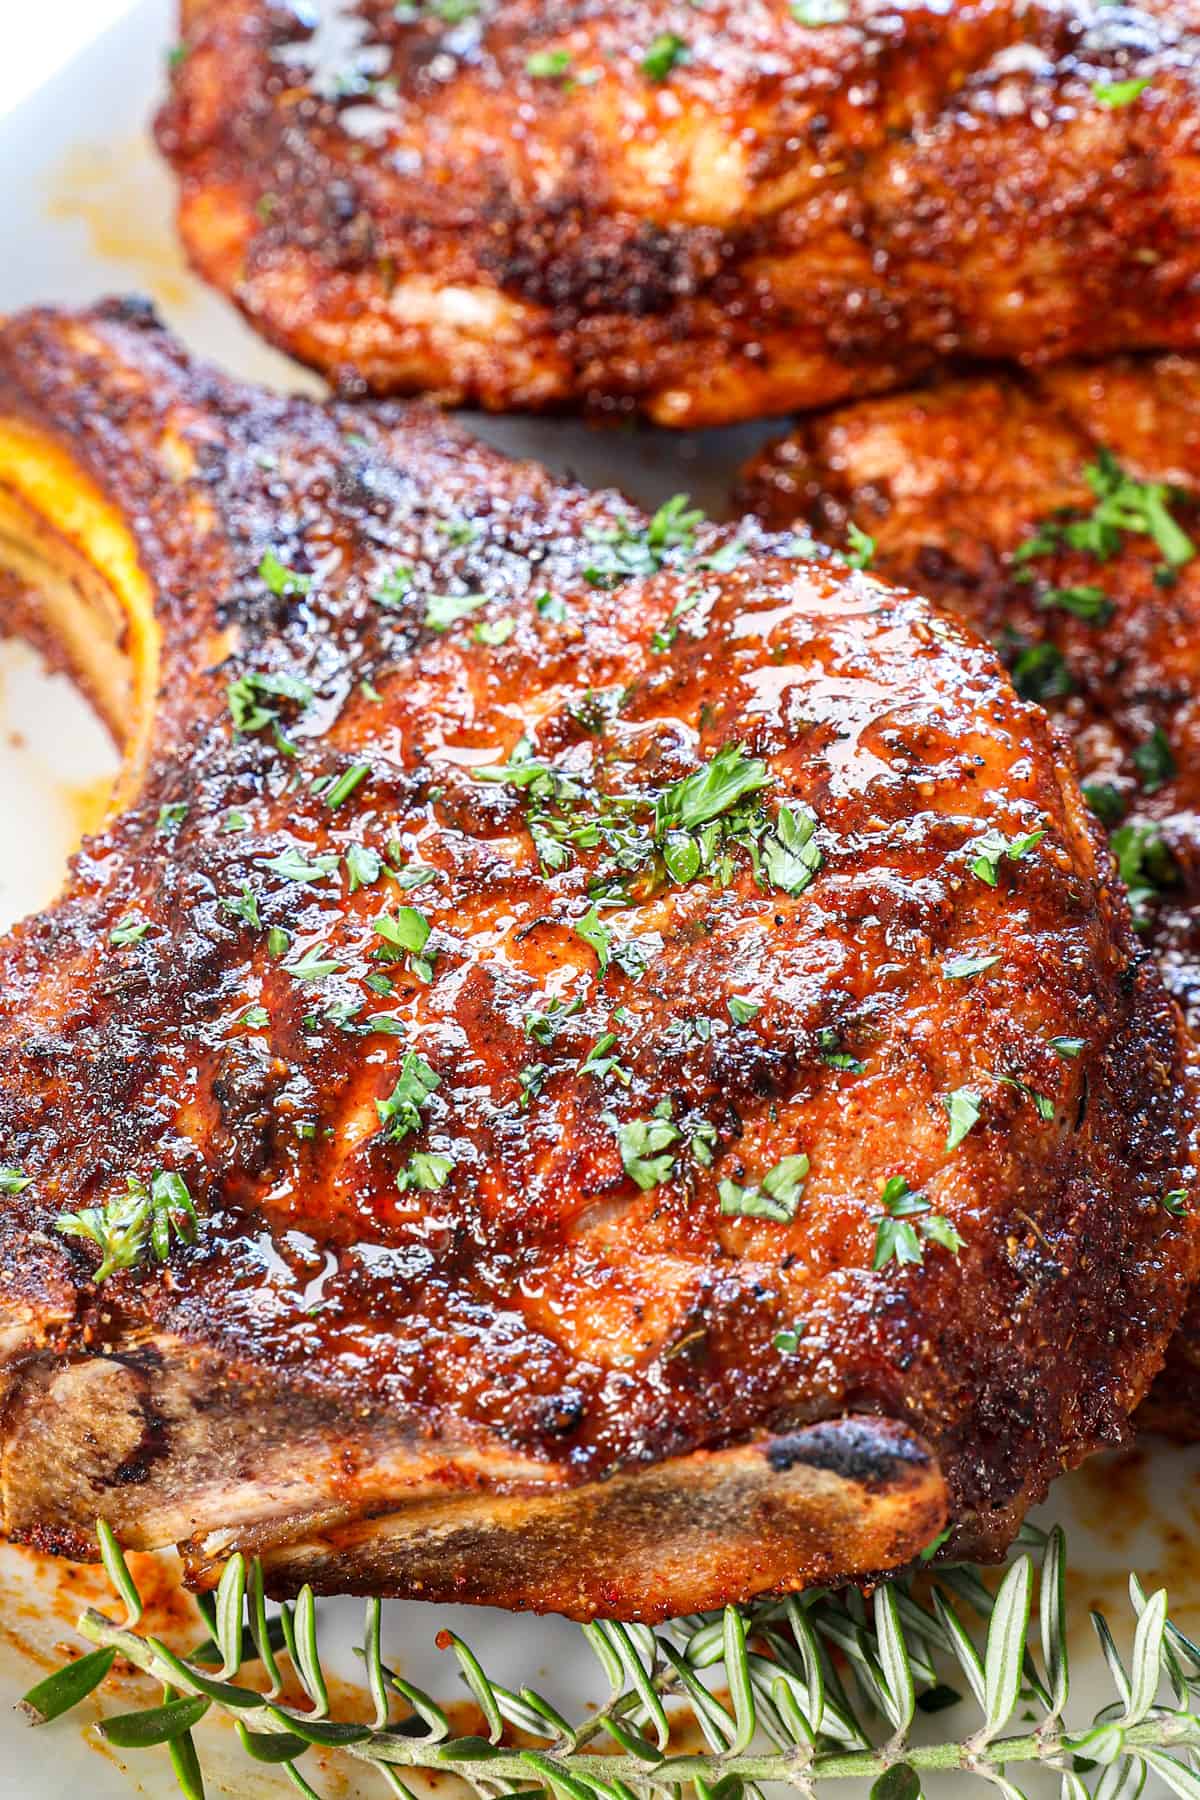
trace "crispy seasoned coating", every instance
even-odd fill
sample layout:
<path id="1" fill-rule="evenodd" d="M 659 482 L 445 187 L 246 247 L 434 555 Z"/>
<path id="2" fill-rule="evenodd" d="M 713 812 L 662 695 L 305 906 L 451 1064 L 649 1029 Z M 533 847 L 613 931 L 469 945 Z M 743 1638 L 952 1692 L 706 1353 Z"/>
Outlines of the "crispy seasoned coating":
<path id="1" fill-rule="evenodd" d="M 747 470 L 742 493 L 747 504 L 777 527 L 799 524 L 843 545 L 851 521 L 876 539 L 873 566 L 890 578 L 913 585 L 995 640 L 1072 738 L 1085 789 L 1107 818 L 1149 942 L 1194 1033 L 1200 1030 L 1200 556 L 1187 553 L 1200 545 L 1200 361 L 1176 356 L 1057 370 L 1019 381 L 966 380 L 833 412 L 771 447 Z M 1166 486 L 1161 503 L 1184 536 L 1174 563 L 1163 557 L 1174 536 L 1159 523 L 1160 542 L 1144 531 L 1119 531 L 1106 556 L 1062 542 L 1053 525 L 1097 518 L 1097 494 L 1085 475 L 1106 452 L 1136 481 Z M 1183 1435 L 1200 1435 L 1200 1305 L 1193 1305 L 1142 1418 Z M 1048 523 L 1057 542 L 1043 555 L 1035 548 Z"/>
<path id="2" fill-rule="evenodd" d="M 336 379 L 492 408 L 639 410 L 665 425 L 707 425 L 819 405 L 899 385 L 953 353 L 1040 361 L 1133 348 L 1192 348 L 1200 341 L 1198 0 L 1154 0 L 1136 9 L 1069 0 L 800 0 L 741 0 L 696 7 L 677 0 L 485 0 L 452 8 L 387 0 L 327 0 L 313 12 L 264 0 L 184 0 L 181 50 L 156 130 L 180 181 L 180 229 L 192 263 L 277 344 Z"/>
<path id="3" fill-rule="evenodd" d="M 0 948 L 0 1251 L 7 1363 L 2 1492 L 9 1531 L 82 1554 L 98 1507 L 131 1544 L 183 1539 L 201 1581 L 236 1547 L 262 1552 L 277 1592 L 299 1583 L 647 1618 L 901 1565 L 950 1521 L 960 1546 L 995 1550 L 1055 1472 L 1121 1435 L 1159 1360 L 1195 1264 L 1194 1215 L 1161 1199 L 1195 1187 L 1183 1035 L 1046 715 L 1016 696 L 991 649 L 918 599 L 756 529 L 709 526 L 671 506 L 654 519 L 486 450 L 433 413 L 277 399 L 197 367 L 132 307 L 71 316 L 35 311 L 0 332 L 0 485 L 14 520 L 54 517 L 67 551 L 102 573 L 130 620 L 133 694 L 123 807 L 77 857 L 63 898 Z M 198 1224 L 162 1189 L 170 1239 L 97 1283 L 100 1248 L 61 1225 L 161 1172 L 184 1180 Z M 1024 851 L 989 865 L 989 832 Z"/>

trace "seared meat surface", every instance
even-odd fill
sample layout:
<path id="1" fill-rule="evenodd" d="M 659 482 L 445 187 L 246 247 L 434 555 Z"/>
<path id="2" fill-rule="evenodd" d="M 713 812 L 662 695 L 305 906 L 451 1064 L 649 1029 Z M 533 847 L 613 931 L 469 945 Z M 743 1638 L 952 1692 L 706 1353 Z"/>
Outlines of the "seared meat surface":
<path id="1" fill-rule="evenodd" d="M 182 1540 L 201 1581 L 236 1547 L 261 1551 L 277 1592 L 299 1583 L 647 1617 L 901 1565 L 950 1522 L 960 1545 L 996 1549 L 1055 1472 L 1120 1435 L 1159 1362 L 1194 1266 L 1192 1100 L 1178 1019 L 1136 935 L 1101 835 L 1042 711 L 1017 698 L 991 649 L 918 599 L 749 526 L 713 528 L 674 504 L 653 518 L 483 449 L 435 414 L 277 399 L 195 366 L 136 308 L 113 306 L 75 317 L 35 311 L 0 331 L 0 484 L 5 562 L 86 563 L 127 617 L 131 678 L 122 809 L 80 852 L 61 900 L 0 948 L 0 1240 L 6 1380 L 2 1475 L 7 1530 L 82 1555 L 97 1510 L 132 1544 Z"/>
<path id="2" fill-rule="evenodd" d="M 698 7 L 671 0 L 489 0 L 453 9 L 380 0 L 325 0 L 314 11 L 258 0 L 184 0 L 181 45 L 157 138 L 180 178 L 180 228 L 191 261 L 272 340 L 336 379 L 489 407 L 638 409 L 665 425 L 706 425 L 817 405 L 898 385 L 952 353 L 1041 361 L 1139 347 L 1194 347 L 1200 339 L 1200 210 L 1196 0 L 1155 0 L 1134 9 L 1070 0 L 993 0 L 937 6 L 917 0 L 749 0 Z"/>
<path id="3" fill-rule="evenodd" d="M 841 410 L 807 423 L 763 454 L 747 471 L 742 498 L 775 527 L 797 524 L 843 544 L 851 522 L 876 539 L 872 566 L 895 581 L 910 583 L 995 640 L 1017 675 L 1072 738 L 1086 792 L 1106 821 L 1135 900 L 1142 928 L 1194 1033 L 1200 1032 L 1200 361 L 1174 356 L 1057 370 L 1020 380 L 973 379 Z M 1143 1418 L 1191 1435 L 1200 1432 L 1200 1307 L 1192 1306 Z M 1131 529 L 1103 525 L 1122 516 Z"/>

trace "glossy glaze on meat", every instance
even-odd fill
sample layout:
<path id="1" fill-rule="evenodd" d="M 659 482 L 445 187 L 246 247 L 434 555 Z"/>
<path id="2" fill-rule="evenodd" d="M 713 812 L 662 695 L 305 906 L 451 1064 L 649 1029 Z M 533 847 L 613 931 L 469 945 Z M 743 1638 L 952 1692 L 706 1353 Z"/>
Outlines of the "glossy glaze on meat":
<path id="1" fill-rule="evenodd" d="M 994 639 L 1019 670 L 1021 658 L 1057 723 L 1071 735 L 1082 779 L 1115 828 L 1129 881 L 1139 892 L 1142 928 L 1194 1033 L 1200 1030 L 1200 555 L 1165 572 L 1160 547 L 1143 532 L 1127 533 L 1108 559 L 1071 547 L 1022 559 L 1019 553 L 1048 519 L 1089 515 L 1096 500 L 1084 473 L 1106 449 L 1137 479 L 1170 486 L 1170 514 L 1200 547 L 1200 361 L 1171 356 L 1057 370 L 1034 380 L 971 379 L 849 408 L 810 422 L 765 452 L 746 472 L 742 498 L 777 528 L 799 523 L 838 544 L 852 520 L 876 538 L 874 568 L 916 587 Z M 1142 1418 L 1185 1435 L 1200 1434 L 1200 1307 L 1193 1305 Z M 1054 598 L 1057 589 L 1103 596 L 1091 619 L 1078 617 Z M 1028 662 L 1045 645 L 1057 662 Z"/>
<path id="2" fill-rule="evenodd" d="M 118 816 L 80 852 L 61 902 L 17 929 L 0 951 L 0 1161 L 32 1178 L 0 1211 L 8 1379 L 3 1474 L 8 1529 L 80 1553 L 98 1503 L 130 1542 L 186 1539 L 201 1579 L 237 1544 L 266 1551 L 271 1580 L 646 1616 L 903 1563 L 950 1519 L 968 1545 L 998 1546 L 1056 1471 L 1121 1434 L 1160 1357 L 1195 1261 L 1191 1212 L 1161 1202 L 1194 1186 L 1183 1039 L 1151 957 L 1139 946 L 1100 834 L 1041 711 L 1016 698 L 991 650 L 912 596 L 758 531 L 642 514 L 485 450 L 434 414 L 275 399 L 197 367 L 133 307 L 72 317 L 32 312 L 0 332 L 0 486 L 25 506 L 56 453 L 81 493 L 101 490 L 133 535 L 162 641 Z M 161 1168 L 184 1177 L 200 1217 L 195 1243 L 95 1284 L 96 1250 L 55 1223 Z M 651 816 L 719 756 L 761 760 L 757 881 L 744 835 L 709 874 Z M 900 1177 L 929 1204 L 911 1214 L 924 1260 L 874 1267 L 884 1184 Z M 229 683 L 275 673 L 307 683 L 309 705 L 258 691 L 280 717 L 234 729 Z M 817 820 L 805 878 L 773 861 L 783 806 Z M 404 1135 L 389 1134 L 398 1078 L 414 1052 L 437 1074 Z M 769 1172 L 802 1152 L 812 1164 L 779 1217 L 747 1215 Z M 389 956 L 378 920 L 417 906 L 433 931 L 418 955 Z M 529 753 L 554 770 L 554 794 L 479 774 Z M 948 1095 L 975 1091 L 979 1121 L 948 1150 Z M 987 832 L 1032 843 L 984 877 L 976 867 Z M 636 1121 L 678 1134 L 629 1156 Z"/>
<path id="3" fill-rule="evenodd" d="M 380 0 L 326 0 L 312 11 L 268 0 L 184 0 L 181 47 L 157 135 L 180 180 L 180 228 L 189 257 L 269 338 L 336 379 L 498 409 L 564 406 L 643 411 L 665 425 L 705 425 L 817 405 L 898 385 L 950 354 L 1044 360 L 1139 347 L 1194 347 L 1200 340 L 1200 192 L 1195 175 L 1200 128 L 1195 0 L 1154 0 L 1139 9 L 1067 0 L 952 0 L 944 8 L 911 0 L 812 0 L 813 25 L 786 0 L 691 6 L 676 0 L 485 0 L 453 9 Z"/>

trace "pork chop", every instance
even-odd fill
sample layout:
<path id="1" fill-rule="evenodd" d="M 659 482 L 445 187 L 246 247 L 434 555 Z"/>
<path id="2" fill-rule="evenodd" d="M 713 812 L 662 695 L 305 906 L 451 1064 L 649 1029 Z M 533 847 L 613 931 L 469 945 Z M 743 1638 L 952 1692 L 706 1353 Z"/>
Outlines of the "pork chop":
<path id="1" fill-rule="evenodd" d="M 1041 360 L 1141 347 L 1196 347 L 1200 340 L 1198 0 L 1149 0 L 1138 8 L 1068 0 L 725 0 L 699 7 L 679 0 L 413 0 L 330 0 L 305 8 L 261 0 L 183 0 L 181 40 L 157 137 L 179 178 L 179 225 L 188 256 L 270 339 L 336 380 L 495 408 L 639 409 L 667 426 L 706 425 L 812 406 L 896 386 L 951 354 Z"/>
<path id="2" fill-rule="evenodd" d="M 1073 367 L 1001 382 L 984 376 L 843 409 L 807 423 L 763 453 L 745 474 L 743 499 L 776 528 L 796 524 L 843 545 L 851 525 L 875 539 L 872 566 L 890 579 L 913 585 L 996 641 L 1024 691 L 1041 701 L 1072 739 L 1085 793 L 1108 826 L 1135 903 L 1141 935 L 1153 949 L 1194 1034 L 1200 1034 L 1200 361 L 1175 355 Z M 1186 1436 L 1200 1435 L 1200 1299 L 1175 1339 L 1142 1420 Z"/>
<path id="3" fill-rule="evenodd" d="M 902 1566 L 951 1526 L 958 1549 L 997 1550 L 1055 1473 L 1124 1433 L 1178 1315 L 1195 1262 L 1192 1099 L 1179 1020 L 1136 936 L 1104 842 L 1043 711 L 1017 697 L 992 650 L 918 598 L 753 527 L 712 527 L 675 501 L 652 517 L 484 449 L 435 413 L 276 398 L 196 365 L 134 304 L 71 315 L 36 310 L 0 328 L 2 558 L 89 680 L 127 744 L 117 809 L 75 859 L 63 896 L 0 946 L 0 1254 L 5 1386 L 0 1475 L 7 1532 L 72 1555 L 90 1555 L 98 1512 L 130 1546 L 180 1542 L 200 1583 L 236 1548 L 262 1553 L 271 1589 L 360 1590 L 647 1618 Z"/>

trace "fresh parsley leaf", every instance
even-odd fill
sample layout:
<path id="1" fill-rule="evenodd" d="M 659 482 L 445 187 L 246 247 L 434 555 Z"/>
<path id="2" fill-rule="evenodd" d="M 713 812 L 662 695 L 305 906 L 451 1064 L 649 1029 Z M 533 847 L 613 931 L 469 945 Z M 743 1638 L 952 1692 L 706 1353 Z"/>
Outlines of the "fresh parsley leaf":
<path id="1" fill-rule="evenodd" d="M 256 1030 L 265 1028 L 270 1023 L 270 1016 L 266 1008 L 260 1004 L 254 1004 L 247 1007 L 234 1023 Z"/>
<path id="2" fill-rule="evenodd" d="M 1096 81 L 1092 87 L 1092 94 L 1098 104 L 1109 109 L 1121 109 L 1133 103 L 1145 90 L 1150 84 L 1150 78 L 1132 78 L 1115 82 Z"/>
<path id="3" fill-rule="evenodd" d="M 371 765 L 365 762 L 361 762 L 350 765 L 323 794 L 325 805 L 332 810 L 341 806 L 371 774 Z"/>
<path id="4" fill-rule="evenodd" d="M 1085 801 L 1103 825 L 1109 828 L 1119 825 L 1126 815 L 1127 806 L 1119 790 L 1110 783 L 1083 783 L 1081 788 Z"/>
<path id="5" fill-rule="evenodd" d="M 500 647 L 512 637 L 516 629 L 516 619 L 511 615 L 505 615 L 498 619 L 480 621 L 473 627 L 471 635 L 474 642 L 490 647 Z"/>
<path id="6" fill-rule="evenodd" d="M 413 571 L 408 565 L 396 564 L 380 578 L 371 591 L 371 599 L 377 604 L 389 610 L 402 607 L 412 585 Z"/>
<path id="7" fill-rule="evenodd" d="M 806 1332 L 806 1327 L 804 1323 L 798 1323 L 793 1329 L 783 1329 L 775 1333 L 772 1340 L 773 1347 L 782 1354 L 789 1355 L 796 1353 Z"/>
<path id="8" fill-rule="evenodd" d="M 109 943 L 115 947 L 123 947 L 141 942 L 150 930 L 150 922 L 139 920 L 135 914 L 127 914 L 117 922 L 116 926 L 109 932 Z"/>
<path id="9" fill-rule="evenodd" d="M 791 15 L 796 22 L 809 27 L 816 27 L 844 23 L 849 17 L 849 0 L 791 0 Z"/>
<path id="10" fill-rule="evenodd" d="M 721 1213 L 727 1216 L 759 1217 L 780 1223 L 790 1223 L 795 1215 L 810 1167 L 809 1158 L 802 1152 L 785 1157 L 764 1175 L 757 1185 L 742 1186 L 728 1178 L 718 1184 Z"/>
<path id="11" fill-rule="evenodd" d="M 372 885 L 379 879 L 383 868 L 382 859 L 374 849 L 364 845 L 353 844 L 343 853 L 348 879 L 348 890 L 351 895 L 363 887 Z"/>
<path id="12" fill-rule="evenodd" d="M 229 683 L 226 690 L 228 705 L 235 731 L 240 734 L 252 734 L 269 725 L 277 725 L 279 714 L 278 707 L 263 704 L 263 697 L 288 700 L 303 709 L 313 702 L 314 694 L 312 688 L 302 680 L 285 672 L 270 673 L 250 672 Z M 288 747 L 285 740 L 281 740 L 281 747 Z"/>
<path id="13" fill-rule="evenodd" d="M 319 980 L 339 972 L 342 966 L 338 961 L 321 956 L 323 946 L 313 946 L 302 955 L 296 962 L 284 965 L 285 972 L 298 982 L 307 982 Z"/>
<path id="14" fill-rule="evenodd" d="M 597 956 L 601 976 L 605 973 L 609 965 L 610 957 L 611 933 L 602 920 L 594 904 L 585 915 L 575 923 L 573 929 L 575 934 L 592 948 Z"/>
<path id="15" fill-rule="evenodd" d="M 1164 1209 L 1173 1217 L 1186 1217 L 1190 1211 L 1187 1189 L 1170 1190 L 1162 1196 L 1161 1203 Z"/>
<path id="16" fill-rule="evenodd" d="M 258 571 L 260 577 L 266 584 L 271 593 L 277 596 L 304 595 L 311 589 L 312 578 L 285 565 L 273 551 L 268 550 L 261 560 Z"/>
<path id="17" fill-rule="evenodd" d="M 384 941 L 378 952 L 385 960 L 397 960 L 407 956 L 411 970 L 422 980 L 431 981 L 433 973 L 433 957 L 424 955 L 432 927 L 420 909 L 409 906 L 400 906 L 394 915 L 386 912 L 379 914 L 374 922 L 375 931 Z"/>
<path id="18" fill-rule="evenodd" d="M 675 1156 L 674 1147 L 680 1142 L 681 1133 L 669 1116 L 669 1102 L 660 1102 L 652 1116 L 620 1123 L 610 1112 L 601 1116 L 615 1130 L 624 1170 L 644 1192 L 669 1180 L 674 1170 Z"/>
<path id="19" fill-rule="evenodd" d="M 437 632 L 443 632 L 487 603 L 488 595 L 481 593 L 471 593 L 464 595 L 435 594 L 429 597 L 424 618 L 425 626 Z"/>
<path id="20" fill-rule="evenodd" d="M 255 929 L 260 928 L 261 922 L 257 898 L 247 883 L 243 883 L 239 897 L 235 899 L 228 896 L 222 897 L 220 903 L 221 909 L 230 913 Z"/>
<path id="21" fill-rule="evenodd" d="M 1110 620 L 1115 610 L 1114 604 L 1102 588 L 1092 585 L 1079 585 L 1068 587 L 1046 587 L 1038 594 L 1037 605 L 1043 610 L 1062 610 L 1086 622 L 1102 625 Z"/>
<path id="22" fill-rule="evenodd" d="M 997 887 L 1000 864 L 1003 858 L 1016 862 L 1029 854 L 1046 836 L 1045 829 L 1008 838 L 995 829 L 991 829 L 971 847 L 976 853 L 969 866 L 972 873 L 990 887 Z"/>
<path id="23" fill-rule="evenodd" d="M 336 853 L 320 852 L 310 857 L 298 848 L 292 846 L 273 858 L 259 858 L 264 868 L 286 880 L 301 885 L 307 885 L 328 879 L 337 872 L 339 859 Z"/>
<path id="24" fill-rule="evenodd" d="M 1078 1057 L 1086 1046 L 1086 1040 L 1082 1038 L 1063 1036 L 1049 1039 L 1049 1046 L 1056 1054 L 1065 1059 L 1074 1059 Z"/>
<path id="25" fill-rule="evenodd" d="M 921 1264 L 924 1258 L 923 1241 L 933 1241 L 956 1256 L 963 1246 L 963 1241 L 949 1220 L 931 1211 L 931 1204 L 927 1197 L 911 1190 L 905 1177 L 895 1176 L 885 1181 L 881 1190 L 882 1215 L 877 1217 L 873 1267 L 877 1272 L 891 1260 L 901 1264 Z"/>
<path id="26" fill-rule="evenodd" d="M 397 1178 L 397 1187 L 401 1190 L 437 1191 L 445 1188 L 455 1165 L 453 1156 L 434 1152 L 415 1152 Z"/>
<path id="27" fill-rule="evenodd" d="M 785 803 L 780 806 L 773 832 L 762 841 L 761 851 L 768 879 L 775 888 L 794 897 L 808 886 L 822 864 L 822 854 L 814 838 L 817 823 L 816 816 L 800 803 L 794 808 Z"/>
<path id="28" fill-rule="evenodd" d="M 1036 1090 L 1018 1078 L 1005 1074 L 997 1074 L 996 1078 L 1001 1084 L 1011 1087 L 1033 1102 L 1038 1115 L 1043 1121 L 1050 1122 L 1055 1118 L 1055 1103 L 1050 1097 Z"/>
<path id="29" fill-rule="evenodd" d="M 869 568 L 876 553 L 876 540 L 857 526 L 854 522 L 850 520 L 846 527 L 846 537 L 849 549 L 844 559 L 848 566 L 857 570 L 865 570 Z"/>
<path id="30" fill-rule="evenodd" d="M 745 796 L 768 785 L 770 776 L 767 766 L 761 759 L 747 757 L 737 744 L 725 744 L 708 763 L 661 792 L 656 804 L 656 816 L 660 835 L 673 827 L 692 832 L 726 812 Z"/>
<path id="31" fill-rule="evenodd" d="M 286 954 L 290 944 L 290 934 L 281 927 L 273 926 L 268 930 L 267 941 L 268 953 L 274 959 L 278 960 Z"/>
<path id="32" fill-rule="evenodd" d="M 964 954 L 947 960 L 942 966 L 944 976 L 948 979 L 967 979 L 987 971 L 1002 961 L 1000 954 L 977 956 Z"/>
<path id="33" fill-rule="evenodd" d="M 527 57 L 525 65 L 526 73 L 535 79 L 559 80 L 570 71 L 571 57 L 569 51 L 555 50 L 534 52 Z"/>
<path id="34" fill-rule="evenodd" d="M 0 1165 L 0 1194 L 14 1196 L 22 1192 L 32 1184 L 33 1178 L 26 1175 L 23 1170 L 12 1164 Z"/>
<path id="35" fill-rule="evenodd" d="M 648 47 L 641 60 L 642 72 L 654 83 L 664 83 L 676 67 L 690 59 L 690 53 L 686 40 L 673 32 L 665 32 L 657 36 Z"/>
<path id="36" fill-rule="evenodd" d="M 1046 641 L 1022 648 L 1017 654 L 1010 670 L 1015 690 L 1023 698 L 1041 705 L 1053 699 L 1066 697 L 1074 691 L 1074 682 L 1065 659 L 1058 647 Z"/>
<path id="37" fill-rule="evenodd" d="M 1144 793 L 1149 794 L 1156 792 L 1174 777 L 1177 772 L 1177 764 L 1168 739 L 1161 726 L 1156 725 L 1150 735 L 1132 751 L 1132 760 L 1137 771 Z"/>
<path id="38" fill-rule="evenodd" d="M 730 995 L 727 1000 L 727 1007 L 731 1018 L 735 1024 L 742 1025 L 748 1023 L 757 1013 L 761 1008 L 762 1002 L 752 1000 L 735 995 Z"/>
<path id="39" fill-rule="evenodd" d="M 173 803 L 161 806 L 156 821 L 156 831 L 163 834 L 171 834 L 178 829 L 188 814 L 189 808 L 188 803 Z"/>
<path id="40" fill-rule="evenodd" d="M 956 1149 L 979 1120 L 981 1112 L 981 1098 L 978 1092 L 966 1085 L 943 1095 L 943 1104 L 948 1114 L 949 1128 L 944 1150 L 948 1153 Z"/>
<path id="41" fill-rule="evenodd" d="M 387 1099 L 375 1101 L 385 1139 L 396 1142 L 420 1127 L 422 1110 L 440 1084 L 440 1078 L 427 1061 L 416 1051 L 410 1051 L 405 1055 L 396 1083 Z"/>
<path id="42" fill-rule="evenodd" d="M 823 1061 L 832 1068 L 860 1075 L 865 1073 L 866 1066 L 864 1062 L 841 1050 L 840 1045 L 840 1031 L 834 1027 L 821 1027 L 817 1034 L 817 1045 Z"/>
<path id="43" fill-rule="evenodd" d="M 148 1250 L 164 1263 L 168 1258 L 172 1233 L 184 1242 L 194 1242 L 198 1223 L 194 1203 L 182 1175 L 161 1170 L 156 1171 L 148 1187 L 137 1175 L 127 1174 L 125 1192 L 108 1198 L 102 1205 L 58 1214 L 53 1227 L 62 1234 L 86 1239 L 101 1249 L 101 1260 L 92 1277 L 98 1285 L 116 1271 L 139 1265 Z"/>

